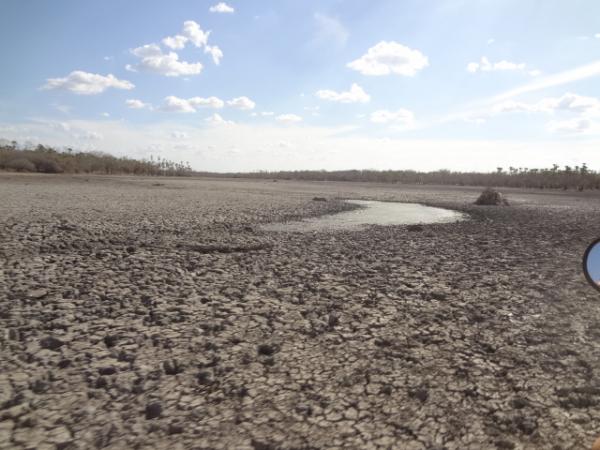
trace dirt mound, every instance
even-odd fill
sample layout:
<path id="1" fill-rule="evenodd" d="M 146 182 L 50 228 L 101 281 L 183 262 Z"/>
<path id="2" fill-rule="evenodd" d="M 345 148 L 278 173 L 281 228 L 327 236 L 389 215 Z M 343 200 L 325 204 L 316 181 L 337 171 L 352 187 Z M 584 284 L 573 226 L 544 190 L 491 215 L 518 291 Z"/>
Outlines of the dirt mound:
<path id="1" fill-rule="evenodd" d="M 508 202 L 506 198 L 499 192 L 491 188 L 486 188 L 481 194 L 475 202 L 476 205 L 486 205 L 499 206 L 501 205 L 508 206 Z"/>

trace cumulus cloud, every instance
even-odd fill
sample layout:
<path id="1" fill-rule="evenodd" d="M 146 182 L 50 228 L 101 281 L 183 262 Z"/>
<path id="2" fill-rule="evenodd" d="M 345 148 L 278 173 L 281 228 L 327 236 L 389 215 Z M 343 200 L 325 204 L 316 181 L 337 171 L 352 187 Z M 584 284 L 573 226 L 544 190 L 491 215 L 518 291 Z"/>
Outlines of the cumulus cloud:
<path id="1" fill-rule="evenodd" d="M 163 106 L 161 106 L 160 110 L 168 112 L 182 112 L 189 113 L 196 112 L 196 108 L 205 107 L 216 109 L 221 109 L 224 105 L 224 101 L 216 97 L 212 96 L 207 98 L 195 97 L 189 99 L 185 99 L 174 96 L 169 96 L 165 98 Z"/>
<path id="2" fill-rule="evenodd" d="M 316 96 L 321 99 L 335 102 L 344 103 L 365 103 L 369 102 L 371 97 L 357 84 L 355 83 L 350 86 L 350 91 L 338 92 L 331 90 L 320 90 L 316 92 Z"/>
<path id="3" fill-rule="evenodd" d="M 212 96 L 207 98 L 197 97 L 190 98 L 188 101 L 193 107 L 207 107 L 215 109 L 219 109 L 224 108 L 225 102 L 217 97 Z"/>
<path id="4" fill-rule="evenodd" d="M 303 118 L 299 116 L 294 114 L 282 114 L 280 115 L 279 115 L 275 118 L 277 122 L 288 125 L 301 122 Z"/>
<path id="5" fill-rule="evenodd" d="M 209 11 L 213 13 L 234 13 L 235 9 L 229 5 L 223 2 L 219 2 L 218 4 L 214 5 L 209 8 Z"/>
<path id="6" fill-rule="evenodd" d="M 162 40 L 162 43 L 166 46 L 174 50 L 179 50 L 183 49 L 188 41 L 188 38 L 182 35 L 175 35 L 177 36 L 167 37 Z"/>
<path id="7" fill-rule="evenodd" d="M 382 110 L 378 110 L 370 114 L 370 121 L 374 123 L 391 125 L 405 129 L 414 128 L 414 113 L 406 109 L 400 109 L 396 111 Z"/>
<path id="8" fill-rule="evenodd" d="M 168 112 L 173 112 L 192 113 L 196 111 L 194 107 L 190 104 L 188 100 L 176 97 L 177 96 L 167 96 L 164 101 L 164 105 L 160 107 L 160 110 Z"/>
<path id="9" fill-rule="evenodd" d="M 56 89 L 67 90 L 76 94 L 83 95 L 92 95 L 99 94 L 110 88 L 129 90 L 135 88 L 134 84 L 126 80 L 119 80 L 111 74 L 105 76 L 77 70 L 72 72 L 67 76 L 63 78 L 50 78 L 41 89 L 50 90 Z"/>
<path id="10" fill-rule="evenodd" d="M 125 102 L 127 106 L 127 107 L 133 109 L 138 109 L 151 108 L 151 105 L 143 102 L 143 101 L 136 99 L 129 99 Z"/>
<path id="11" fill-rule="evenodd" d="M 595 38 L 600 39 L 600 33 L 596 33 L 594 36 Z"/>
<path id="12" fill-rule="evenodd" d="M 225 120 L 222 116 L 217 113 L 215 113 L 208 118 L 204 120 L 211 125 L 231 125 L 235 123 L 232 121 Z"/>
<path id="13" fill-rule="evenodd" d="M 183 30 L 182 34 L 194 45 L 200 48 L 207 45 L 208 39 L 211 32 L 209 31 L 204 32 L 196 21 L 189 20 L 184 22 L 183 26 Z"/>
<path id="14" fill-rule="evenodd" d="M 488 71 L 509 71 L 524 70 L 527 64 L 523 63 L 517 63 L 511 62 L 504 60 L 497 62 L 493 63 L 489 61 L 488 57 L 483 56 L 479 62 L 472 62 L 467 65 L 467 71 L 474 73 L 481 71 L 487 72 Z M 533 76 L 539 75 L 539 71 L 531 71 Z"/>
<path id="15" fill-rule="evenodd" d="M 362 56 L 358 59 L 347 64 L 348 67 L 365 75 L 377 76 L 395 74 L 406 76 L 413 76 L 419 71 L 429 65 L 428 58 L 418 50 L 411 49 L 408 47 L 393 41 L 382 41 L 372 47 Z"/>
<path id="16" fill-rule="evenodd" d="M 197 75 L 202 71 L 203 65 L 199 62 L 195 63 L 191 63 L 179 60 L 179 56 L 175 52 L 163 53 L 160 47 L 155 44 L 149 44 L 131 50 L 132 54 L 140 59 L 139 63 L 135 65 L 127 65 L 126 69 L 132 71 L 142 71 L 155 73 L 170 77 L 176 77 L 188 75 Z"/>
<path id="17" fill-rule="evenodd" d="M 212 46 L 206 45 L 204 51 L 212 56 L 213 61 L 215 65 L 219 65 L 221 60 L 223 57 L 223 53 L 219 47 L 217 46 Z"/>
<path id="18" fill-rule="evenodd" d="M 256 104 L 252 100 L 245 96 L 241 96 L 243 97 L 238 97 L 228 101 L 227 104 L 232 107 L 242 110 L 250 110 L 254 109 Z"/>

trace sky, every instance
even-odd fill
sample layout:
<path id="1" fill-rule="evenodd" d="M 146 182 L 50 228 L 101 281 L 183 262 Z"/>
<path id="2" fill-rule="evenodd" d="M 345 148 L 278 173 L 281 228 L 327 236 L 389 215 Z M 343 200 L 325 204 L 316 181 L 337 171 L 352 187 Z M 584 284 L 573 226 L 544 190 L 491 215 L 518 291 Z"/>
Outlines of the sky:
<path id="1" fill-rule="evenodd" d="M 143 2 L 59 0 L 2 0 L 0 7 L 0 57 L 3 61 L 0 88 L 0 139 L 104 152 L 137 158 L 159 157 L 189 162 L 195 170 L 236 171 L 322 169 L 391 169 L 493 171 L 498 167 L 549 167 L 553 164 L 577 166 L 584 162 L 593 170 L 600 170 L 600 3 L 596 0 L 300 0 L 147 0 Z"/>

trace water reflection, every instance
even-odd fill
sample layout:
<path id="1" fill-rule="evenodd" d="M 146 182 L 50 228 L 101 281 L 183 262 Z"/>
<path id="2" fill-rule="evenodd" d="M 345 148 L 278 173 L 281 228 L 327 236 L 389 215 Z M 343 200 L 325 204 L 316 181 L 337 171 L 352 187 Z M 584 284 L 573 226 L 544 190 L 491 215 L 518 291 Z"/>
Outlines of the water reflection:
<path id="1" fill-rule="evenodd" d="M 357 200 L 347 200 L 348 203 L 359 205 L 361 209 L 292 222 L 265 225 L 265 229 L 273 231 L 307 231 L 340 230 L 358 229 L 365 226 L 374 224 L 381 225 L 400 225 L 454 222 L 465 219 L 465 215 L 456 211 L 446 209 L 430 207 L 419 204 Z"/>

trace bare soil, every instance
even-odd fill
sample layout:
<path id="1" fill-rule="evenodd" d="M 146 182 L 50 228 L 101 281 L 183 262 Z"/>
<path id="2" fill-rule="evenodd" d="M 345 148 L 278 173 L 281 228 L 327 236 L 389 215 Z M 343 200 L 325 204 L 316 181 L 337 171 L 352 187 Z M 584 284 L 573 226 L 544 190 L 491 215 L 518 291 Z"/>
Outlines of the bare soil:
<path id="1" fill-rule="evenodd" d="M 474 206 L 481 189 L 346 183 L 311 183 L 198 179 L 61 176 L 0 174 L 0 449 L 296 449 L 589 449 L 600 433 L 600 294 L 586 284 L 580 261 L 587 244 L 600 235 L 600 197 L 595 193 L 501 190 L 512 206 Z M 337 212 L 348 208 L 341 198 L 416 202 L 465 211 L 472 219 L 458 223 L 417 226 L 375 226 L 359 231 L 292 233 L 262 231 L 260 224 Z"/>

